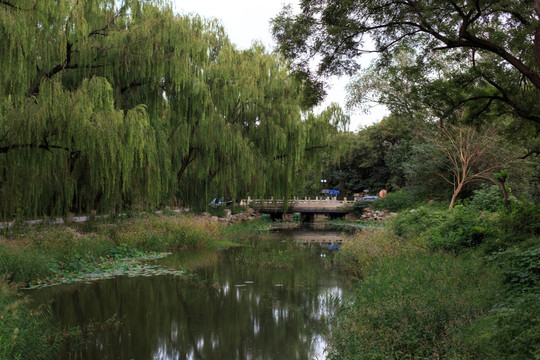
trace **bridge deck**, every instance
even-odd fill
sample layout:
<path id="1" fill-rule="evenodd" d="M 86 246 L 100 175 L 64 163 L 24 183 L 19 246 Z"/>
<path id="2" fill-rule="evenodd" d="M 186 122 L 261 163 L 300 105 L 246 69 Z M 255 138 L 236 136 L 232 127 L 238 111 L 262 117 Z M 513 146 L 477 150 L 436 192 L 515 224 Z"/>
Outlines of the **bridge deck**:
<path id="1" fill-rule="evenodd" d="M 350 209 L 354 203 L 353 201 L 331 199 L 317 200 L 292 200 L 285 203 L 283 200 L 253 200 L 251 203 L 251 207 L 263 213 L 337 213 L 344 214 L 350 212 Z"/>

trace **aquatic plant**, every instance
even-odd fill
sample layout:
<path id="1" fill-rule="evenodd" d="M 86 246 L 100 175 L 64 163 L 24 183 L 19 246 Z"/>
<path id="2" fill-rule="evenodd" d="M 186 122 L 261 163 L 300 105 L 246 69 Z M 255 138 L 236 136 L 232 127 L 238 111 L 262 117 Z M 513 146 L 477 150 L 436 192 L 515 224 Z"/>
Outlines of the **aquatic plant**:
<path id="1" fill-rule="evenodd" d="M 12 281 L 26 283 L 40 279 L 45 282 L 56 277 L 60 274 L 68 274 L 84 273 L 97 264 L 107 264 L 113 260 L 136 257 L 141 259 L 147 252 L 164 251 L 182 248 L 205 246 L 209 240 L 219 237 L 221 227 L 217 223 L 191 216 L 170 216 L 153 215 L 114 223 L 96 223 L 90 233 L 82 232 L 82 226 L 46 225 L 25 228 L 4 238 L 0 237 L 0 274 L 9 274 Z"/>

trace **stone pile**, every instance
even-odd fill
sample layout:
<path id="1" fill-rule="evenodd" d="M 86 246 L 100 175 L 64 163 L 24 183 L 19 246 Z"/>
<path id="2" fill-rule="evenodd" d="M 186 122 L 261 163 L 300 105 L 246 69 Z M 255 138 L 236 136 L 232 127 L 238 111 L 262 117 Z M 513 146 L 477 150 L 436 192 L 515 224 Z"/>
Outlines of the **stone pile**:
<path id="1" fill-rule="evenodd" d="M 370 208 L 365 208 L 360 218 L 363 220 L 370 221 L 383 221 L 387 219 L 389 217 L 397 215 L 396 213 L 391 213 L 385 210 L 374 210 Z"/>
<path id="2" fill-rule="evenodd" d="M 247 208 L 247 210 L 241 213 L 232 215 L 230 209 L 225 209 L 226 214 L 225 217 L 221 218 L 212 215 L 208 213 L 203 213 L 202 216 L 208 218 L 213 221 L 226 223 L 231 224 L 241 222 L 254 220 L 263 218 L 260 214 L 251 208 Z"/>
<path id="3" fill-rule="evenodd" d="M 370 208 L 365 208 L 361 216 L 359 217 L 353 213 L 347 214 L 345 219 L 353 221 L 360 219 L 366 221 L 376 221 L 380 222 L 385 220 L 390 217 L 398 214 L 396 213 L 392 213 L 385 210 L 374 210 Z"/>

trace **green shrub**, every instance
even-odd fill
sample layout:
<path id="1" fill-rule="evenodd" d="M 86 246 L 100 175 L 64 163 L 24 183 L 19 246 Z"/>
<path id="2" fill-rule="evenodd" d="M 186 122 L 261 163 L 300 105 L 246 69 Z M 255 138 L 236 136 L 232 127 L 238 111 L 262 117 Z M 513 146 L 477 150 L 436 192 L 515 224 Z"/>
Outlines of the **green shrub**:
<path id="1" fill-rule="evenodd" d="M 450 251 L 458 252 L 462 251 L 466 248 L 474 247 L 482 243 L 484 239 L 494 231 L 486 219 L 473 210 L 459 205 L 447 212 L 441 222 L 426 230 L 425 236 L 431 249 L 435 250 L 442 249 Z"/>
<path id="2" fill-rule="evenodd" d="M 396 192 L 389 192 L 384 199 L 380 199 L 373 202 L 372 207 L 377 210 L 385 209 L 392 212 L 396 212 L 401 211 L 407 209 L 411 209 L 416 208 L 426 201 L 416 195 L 405 190 L 400 190 Z"/>
<path id="3" fill-rule="evenodd" d="M 502 192 L 500 187 L 496 185 L 491 185 L 493 186 L 485 187 L 482 189 L 473 191 L 473 199 L 469 202 L 468 207 L 475 211 L 480 211 L 495 212 L 500 211 L 504 209 L 504 202 L 502 196 Z"/>
<path id="4" fill-rule="evenodd" d="M 420 238 L 424 232 L 433 227 L 441 224 L 448 216 L 448 211 L 444 210 L 435 210 L 424 206 L 410 211 L 402 212 L 392 220 L 392 229 L 400 236 L 411 239 L 412 238 Z"/>
<path id="5" fill-rule="evenodd" d="M 480 358 L 498 360 L 507 360 L 540 359 L 540 293 L 530 293 L 524 295 L 507 299 L 504 304 L 499 305 L 492 310 L 489 315 L 482 319 L 469 334 L 469 339 L 476 341 L 479 348 Z"/>
<path id="6" fill-rule="evenodd" d="M 540 206 L 527 201 L 522 201 L 513 203 L 510 211 L 501 216 L 500 226 L 502 231 L 514 237 L 515 240 L 524 240 L 536 236 L 540 236 Z"/>
<path id="7" fill-rule="evenodd" d="M 532 238 L 540 237 L 540 205 L 536 205 L 526 201 L 513 201 L 508 209 L 504 209 L 493 222 L 493 226 L 499 230 L 498 236 L 491 238 L 484 250 L 489 254 L 499 252 L 515 246 Z"/>
<path id="8" fill-rule="evenodd" d="M 418 209 L 400 213 L 392 222 L 392 228 L 398 235 L 414 241 L 415 240 L 426 245 L 433 250 L 443 249 L 444 250 L 458 252 L 462 251 L 466 248 L 474 247 L 484 242 L 486 238 L 495 236 L 497 233 L 492 220 L 486 216 L 479 216 L 479 213 L 472 209 L 459 205 L 450 210 L 441 210 L 425 207 L 421 207 Z"/>
<path id="9" fill-rule="evenodd" d="M 536 292 L 540 294 L 540 238 L 533 238 L 528 241 L 508 249 L 493 254 L 488 258 L 497 265 L 501 270 L 504 276 L 504 280 L 509 292 L 513 294 L 519 294 L 532 292 Z"/>

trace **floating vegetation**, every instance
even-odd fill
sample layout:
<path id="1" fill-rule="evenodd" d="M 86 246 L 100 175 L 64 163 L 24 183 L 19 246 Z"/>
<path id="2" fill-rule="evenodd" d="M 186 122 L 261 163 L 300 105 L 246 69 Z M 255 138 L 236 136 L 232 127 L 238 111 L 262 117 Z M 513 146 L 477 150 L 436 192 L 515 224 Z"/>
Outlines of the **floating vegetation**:
<path id="1" fill-rule="evenodd" d="M 33 289 L 47 287 L 62 284 L 68 284 L 76 282 L 82 282 L 89 283 L 100 280 L 113 278 L 119 276 L 137 277 L 142 276 L 148 277 L 152 276 L 169 275 L 181 277 L 186 275 L 186 271 L 172 268 L 168 268 L 158 265 L 149 264 L 147 261 L 159 259 L 167 256 L 171 253 L 153 253 L 138 256 L 134 258 L 100 259 L 103 261 L 95 263 L 88 263 L 84 270 L 66 271 L 55 271 L 55 276 L 41 280 L 41 279 L 29 283 L 26 289 Z"/>

